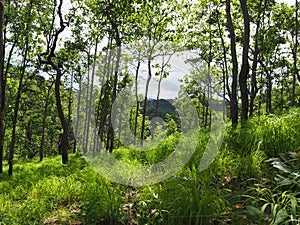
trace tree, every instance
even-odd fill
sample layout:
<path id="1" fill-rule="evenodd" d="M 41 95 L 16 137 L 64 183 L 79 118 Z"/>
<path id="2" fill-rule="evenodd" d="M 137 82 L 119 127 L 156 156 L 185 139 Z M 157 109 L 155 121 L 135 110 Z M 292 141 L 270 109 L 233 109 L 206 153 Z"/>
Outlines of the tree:
<path id="1" fill-rule="evenodd" d="M 33 1 L 31 0 L 27 5 L 25 14 L 25 18 L 24 18 L 26 22 L 24 27 L 23 34 L 20 35 L 24 35 L 24 40 L 22 40 L 21 43 L 24 41 L 24 46 L 20 46 L 23 51 L 22 55 L 23 59 L 20 74 L 18 90 L 17 92 L 15 104 L 13 117 L 11 141 L 10 145 L 9 154 L 9 161 L 8 159 L 9 167 L 9 175 L 12 175 L 13 171 L 13 161 L 15 149 L 16 134 L 16 130 L 18 114 L 21 97 L 23 87 L 23 83 L 24 77 L 26 73 L 27 61 L 29 50 L 30 32 L 32 20 Z"/>
<path id="2" fill-rule="evenodd" d="M 6 83 L 6 79 L 4 73 L 4 41 L 3 34 L 4 14 L 5 2 L 6 1 L 2 0 L 0 2 L 0 83 L 1 81 L 0 88 L 0 138 L 0 173 L 4 172 L 3 171 L 3 163 L 2 165 L 3 159 L 4 137 L 5 121 L 5 99 Z"/>
<path id="3" fill-rule="evenodd" d="M 298 13 L 298 0 L 296 0 L 295 3 L 295 27 L 294 32 L 290 32 L 294 35 L 291 36 L 294 38 L 293 48 L 292 46 L 293 64 L 293 83 L 291 101 L 291 105 L 294 106 L 295 106 L 296 102 L 295 100 L 296 96 L 296 84 L 297 78 L 300 83 L 300 77 L 299 72 L 297 67 L 297 63 L 298 59 L 297 60 L 298 44 L 298 34 L 299 30 Z"/>
<path id="4" fill-rule="evenodd" d="M 244 122 L 248 119 L 248 95 L 247 80 L 249 73 L 249 62 L 248 60 L 249 56 L 249 52 L 250 32 L 250 20 L 248 11 L 247 0 L 240 0 L 240 4 L 242 9 L 244 22 L 243 44 L 242 63 L 241 70 L 239 76 L 239 80 L 241 95 L 242 104 L 241 117 L 241 121 Z"/>
<path id="5" fill-rule="evenodd" d="M 55 52 L 57 47 L 59 36 L 64 30 L 67 25 L 65 21 L 64 23 L 62 12 L 62 8 L 63 0 L 59 0 L 59 4 L 57 9 L 57 13 L 59 17 L 59 23 L 60 27 L 54 33 L 54 26 L 52 26 L 52 31 L 54 34 L 50 33 L 47 45 L 47 51 L 39 56 L 39 60 L 41 64 L 49 65 L 53 69 L 56 71 L 55 84 L 55 90 L 56 104 L 60 121 L 62 126 L 63 132 L 61 136 L 60 145 L 62 157 L 62 163 L 67 165 L 68 159 L 69 137 L 69 127 L 63 111 L 61 99 L 60 84 L 61 86 L 61 78 L 63 74 L 63 66 L 61 61 L 55 62 L 55 57 L 56 59 Z M 56 10 L 56 0 L 54 0 L 54 10 Z"/>
<path id="6" fill-rule="evenodd" d="M 159 51 L 160 48 L 164 48 L 164 41 L 169 38 L 170 33 L 172 32 L 168 27 L 175 18 L 172 11 L 175 11 L 176 6 L 168 5 L 168 8 L 159 1 L 152 1 L 145 5 L 142 14 L 141 22 L 143 23 L 143 29 L 145 34 L 144 38 L 147 48 L 147 52 L 145 57 L 147 62 L 147 78 L 145 87 L 145 91 L 143 103 L 143 107 L 141 131 L 140 137 L 141 141 L 141 145 L 143 145 L 143 141 L 145 138 L 145 133 L 146 117 L 149 85 L 152 78 L 152 63 L 155 57 L 160 54 Z"/>
<path id="7" fill-rule="evenodd" d="M 48 110 L 49 101 L 50 93 L 51 89 L 54 83 L 54 81 L 50 83 L 49 87 L 47 87 L 47 92 L 45 100 L 44 110 L 42 122 L 42 134 L 41 141 L 39 149 L 39 153 L 40 161 L 42 161 L 44 156 L 44 152 L 45 136 L 46 121 Z"/>
<path id="8" fill-rule="evenodd" d="M 232 65 L 232 76 L 231 93 L 230 110 L 232 123 L 235 127 L 238 123 L 238 110 L 237 91 L 237 86 L 238 80 L 237 82 L 238 74 L 238 65 L 236 49 L 236 42 L 235 37 L 236 39 L 235 31 L 232 20 L 231 11 L 231 2 L 230 0 L 226 0 L 226 9 L 227 21 L 227 25 L 230 35 L 230 41 Z"/>
<path id="9" fill-rule="evenodd" d="M 263 39 L 262 41 L 263 36 L 261 32 L 261 28 L 264 21 L 266 8 L 266 0 L 260 0 L 258 5 L 259 9 L 257 13 L 257 16 L 253 17 L 255 21 L 252 22 L 256 25 L 255 33 L 253 37 L 254 43 L 254 48 L 252 52 L 253 57 L 251 69 L 251 85 L 250 94 L 249 113 L 249 117 L 253 117 L 255 100 L 258 92 L 257 75 L 258 61 L 259 55 L 261 52 L 262 47 L 261 45 L 263 41 Z M 257 6 L 257 4 L 254 5 Z M 257 8 L 256 6 L 255 9 Z"/>

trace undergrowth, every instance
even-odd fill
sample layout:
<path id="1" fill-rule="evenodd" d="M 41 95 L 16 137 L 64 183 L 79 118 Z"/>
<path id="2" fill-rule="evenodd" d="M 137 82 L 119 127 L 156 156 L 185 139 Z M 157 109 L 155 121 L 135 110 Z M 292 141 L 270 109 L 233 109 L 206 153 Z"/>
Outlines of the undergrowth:
<path id="1" fill-rule="evenodd" d="M 227 128 L 222 145 L 213 163 L 205 171 L 199 172 L 198 166 L 210 136 L 209 130 L 200 130 L 198 146 L 193 156 L 183 169 L 177 173 L 174 177 L 154 185 L 135 188 L 120 185 L 109 181 L 93 170 L 79 154 L 71 154 L 68 165 L 61 165 L 59 156 L 48 158 L 41 162 L 36 160 L 28 161 L 19 160 L 15 164 L 13 177 L 5 174 L 0 175 L 0 225 L 39 224 L 133 224 L 188 224 L 192 225 L 203 224 L 276 224 L 278 213 L 293 219 L 291 223 L 295 224 L 299 216 L 298 209 L 294 202 L 299 205 L 299 174 L 294 169 L 294 161 L 299 159 L 297 153 L 300 149 L 300 110 L 294 110 L 282 117 L 268 116 L 263 116 L 250 119 L 248 123 L 235 129 Z M 181 135 L 175 134 L 165 138 L 157 147 L 150 151 L 141 151 L 131 148 L 121 147 L 113 151 L 113 156 L 118 159 L 134 165 L 152 165 L 168 157 L 173 151 Z M 293 160 L 287 157 L 288 153 L 294 156 Z M 7 172 L 7 163 L 3 169 Z"/>

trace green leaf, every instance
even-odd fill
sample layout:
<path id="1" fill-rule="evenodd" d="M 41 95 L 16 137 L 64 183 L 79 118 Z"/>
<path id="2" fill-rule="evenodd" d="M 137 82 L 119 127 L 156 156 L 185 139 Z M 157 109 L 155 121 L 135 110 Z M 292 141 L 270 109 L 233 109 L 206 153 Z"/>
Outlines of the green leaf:
<path id="1" fill-rule="evenodd" d="M 261 210 L 260 210 L 257 208 L 252 206 L 248 206 L 246 210 L 245 211 L 246 214 L 248 218 L 249 219 L 254 221 L 259 219 L 260 220 L 262 219 L 262 215 Z"/>
<path id="2" fill-rule="evenodd" d="M 282 209 L 281 209 L 277 212 L 273 225 L 277 225 L 286 224 L 289 220 L 289 216 L 286 209 L 284 208 Z"/>

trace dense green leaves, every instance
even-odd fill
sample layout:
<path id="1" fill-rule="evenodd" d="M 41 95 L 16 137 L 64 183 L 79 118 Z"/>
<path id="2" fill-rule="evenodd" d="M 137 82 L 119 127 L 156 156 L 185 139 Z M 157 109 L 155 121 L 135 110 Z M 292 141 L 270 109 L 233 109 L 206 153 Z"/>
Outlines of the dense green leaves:
<path id="1" fill-rule="evenodd" d="M 191 224 L 225 223 L 231 212 L 237 213 L 243 197 L 234 198 L 228 193 L 241 194 L 237 188 L 246 189 L 255 177 L 255 185 L 264 185 L 263 189 L 249 190 L 255 199 L 246 210 L 249 220 L 257 223 L 282 224 L 299 220 L 297 204 L 299 200 L 299 169 L 296 164 L 299 160 L 299 111 L 290 107 L 298 107 L 300 102 L 299 51 L 298 44 L 299 34 L 295 5 L 290 6 L 271 0 L 225 1 L 159 0 L 124 0 L 112 1 L 104 0 L 66 1 L 8 0 L 0 6 L 1 33 L 0 76 L 1 87 L 0 118 L 0 173 L 2 173 L 2 162 L 28 159 L 33 160 L 39 155 L 41 162 L 45 157 L 61 154 L 63 144 L 67 150 L 64 155 L 77 151 L 86 154 L 90 148 L 93 156 L 103 151 L 110 151 L 115 158 L 133 165 L 152 165 L 170 156 L 180 137 L 181 127 L 180 115 L 168 104 L 180 102 L 181 96 L 188 94 L 192 99 L 201 122 L 201 135 L 195 155 L 184 169 L 173 179 L 141 191 L 141 197 L 134 197 L 126 202 L 124 196 L 135 195 L 138 191 L 112 184 L 97 175 L 84 165 L 78 156 L 71 156 L 70 167 L 58 167 L 55 160 L 46 160 L 45 164 L 28 163 L 25 167 L 19 164 L 15 166 L 16 176 L 9 178 L 2 174 L 0 185 L 0 224 L 67 223 L 76 222 L 79 216 L 84 224 L 108 223 Z M 211 90 L 216 90 L 230 111 L 225 119 L 233 119 L 234 127 L 227 129 L 221 151 L 212 166 L 202 174 L 194 169 L 199 162 L 208 140 L 208 133 L 212 122 L 210 104 L 213 96 Z M 194 58 L 184 58 L 191 68 L 182 79 L 179 96 L 172 95 L 169 103 L 161 97 L 160 89 L 163 82 L 178 82 L 171 61 L 173 55 L 180 50 L 187 50 L 194 53 Z M 121 92 L 128 96 L 130 91 L 135 93 L 135 101 L 127 118 L 112 115 L 114 102 Z M 146 88 L 154 88 L 149 83 L 157 80 L 156 100 L 149 99 L 149 91 L 140 91 L 139 80 L 144 80 Z M 162 142 L 149 152 L 139 152 L 140 145 L 145 141 Z M 275 175 L 267 173 L 268 166 L 264 160 L 270 157 L 272 165 L 279 171 Z M 120 137 L 133 135 L 135 139 L 125 142 Z M 261 179 L 268 175 L 272 182 L 268 185 Z M 239 115 L 245 123 L 240 127 L 237 123 Z M 184 109 L 188 103 L 184 102 L 179 106 Z M 57 172 L 45 171 L 48 166 Z M 245 224 L 246 217 L 237 217 Z M 237 205 L 232 210 L 231 200 Z M 162 120 L 150 121 L 159 116 Z M 28 177 L 22 184 L 22 177 Z"/>

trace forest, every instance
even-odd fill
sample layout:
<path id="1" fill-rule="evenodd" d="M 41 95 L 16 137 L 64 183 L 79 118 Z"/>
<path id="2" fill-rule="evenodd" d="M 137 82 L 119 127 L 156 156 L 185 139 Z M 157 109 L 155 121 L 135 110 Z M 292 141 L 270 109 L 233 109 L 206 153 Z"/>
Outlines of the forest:
<path id="1" fill-rule="evenodd" d="M 298 0 L 61 0 L 0 0 L 0 225 L 179 225 L 249 225 L 300 225 L 300 95 L 299 5 Z"/>

